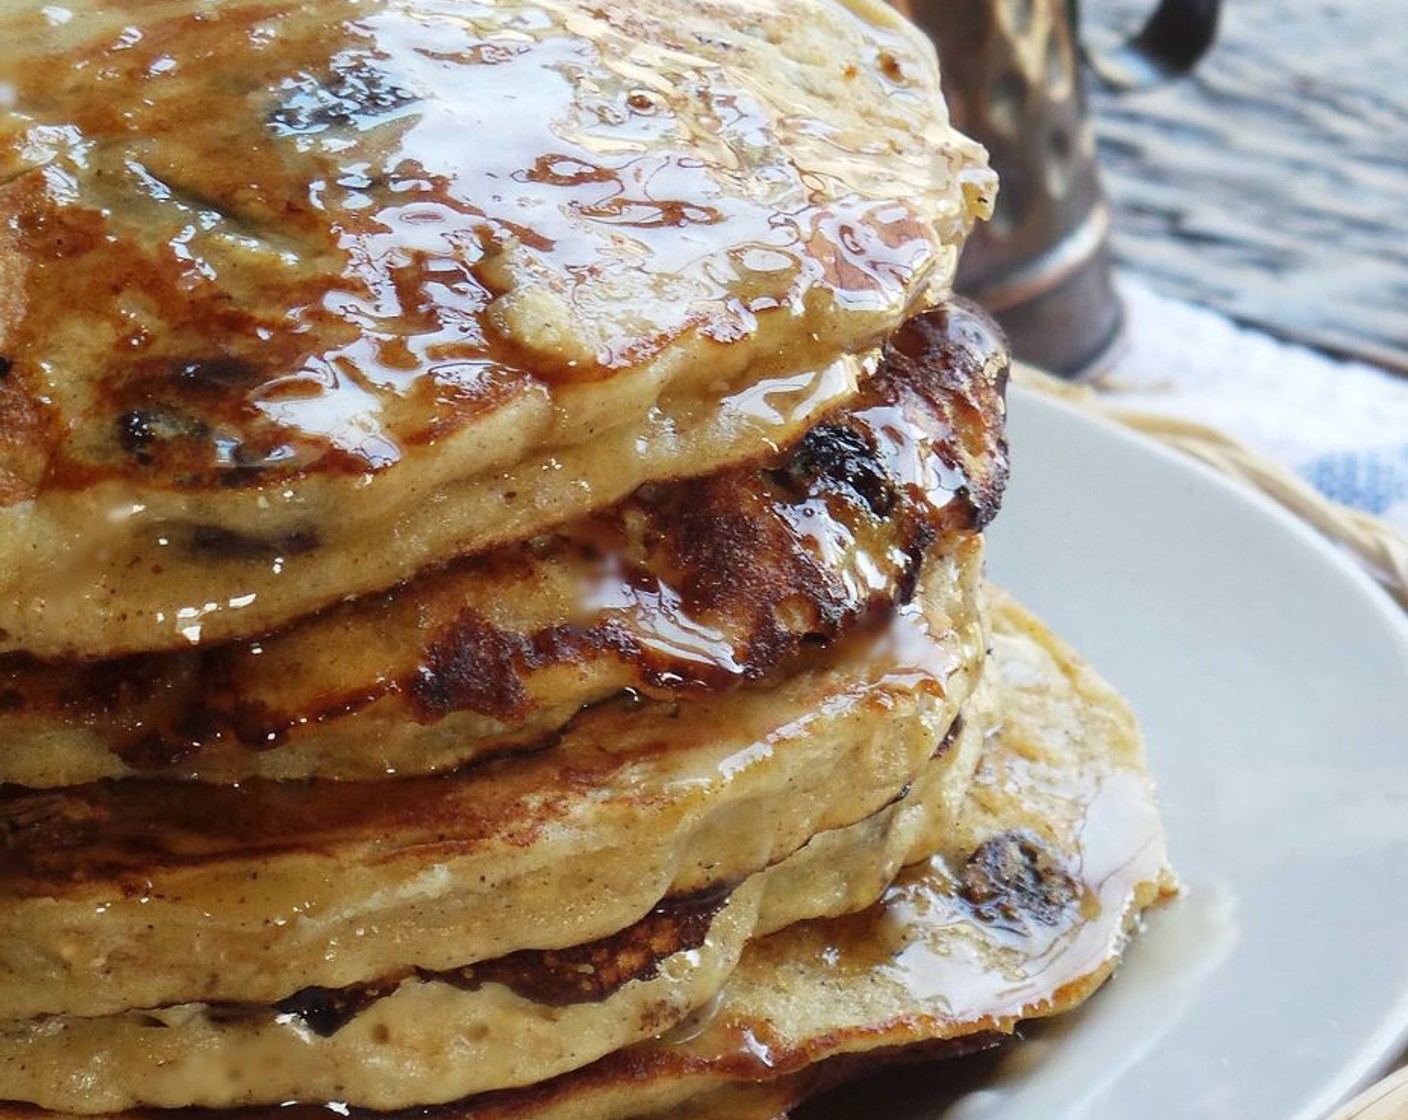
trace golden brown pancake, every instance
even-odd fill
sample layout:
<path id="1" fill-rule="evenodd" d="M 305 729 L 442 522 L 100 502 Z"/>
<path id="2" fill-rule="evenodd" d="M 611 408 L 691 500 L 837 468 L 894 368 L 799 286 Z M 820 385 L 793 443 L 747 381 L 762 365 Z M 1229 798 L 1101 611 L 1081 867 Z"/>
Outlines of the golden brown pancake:
<path id="1" fill-rule="evenodd" d="M 11 4 L 0 15 L 9 102 L 0 123 L 0 651 L 96 656 L 255 636 L 351 594 L 382 590 L 432 563 L 524 536 L 619 499 L 646 480 L 705 473 L 797 438 L 822 411 L 846 399 L 896 326 L 946 293 L 962 238 L 994 190 L 979 148 L 950 129 L 929 45 L 878 0 L 598 4 L 575 0 L 332 0 L 315 8 L 288 0 L 144 3 L 138 13 L 97 0 L 77 0 L 63 9 Z"/>
<path id="2" fill-rule="evenodd" d="M 829 414 L 786 452 L 698 479 L 650 485 L 619 504 L 527 541 L 511 543 L 427 573 L 390 592 L 341 605 L 280 633 L 226 646 L 91 662 L 51 662 L 17 654 L 0 657 L 0 782 L 46 787 L 140 774 L 231 782 L 253 777 L 367 779 L 436 771 L 546 739 L 583 708 L 628 688 L 659 699 L 686 698 L 755 682 L 856 629 L 882 620 L 912 594 L 922 563 L 941 564 L 959 536 L 977 533 L 997 509 L 1007 468 L 1001 433 L 1005 348 L 985 315 L 954 303 L 912 320 L 887 343 L 880 369 L 848 406 Z"/>
<path id="3" fill-rule="evenodd" d="M 898 1047 L 984 1045 L 992 1036 L 1010 1033 L 1021 1020 L 1066 1011 L 1092 994 L 1114 969 L 1136 916 L 1171 890 L 1157 808 L 1133 718 L 1115 693 L 1082 660 L 1009 599 L 996 603 L 991 667 L 999 673 L 1001 718 L 957 819 L 930 856 L 906 868 L 874 907 L 844 917 L 799 922 L 749 944 L 717 1000 L 692 1021 L 654 1042 L 629 1047 L 572 1073 L 524 1089 L 479 1095 L 441 1106 L 386 1114 L 338 1108 L 344 1116 L 427 1120 L 614 1120 L 679 1110 L 677 1117 L 775 1116 L 827 1079 L 828 1063 L 872 1053 L 889 1060 Z M 183 1112 L 184 1120 L 310 1120 L 323 1114 L 323 1105 Z M 2 1114 L 9 1119 L 52 1115 L 16 1105 Z M 124 1120 L 161 1116 L 139 1110 L 116 1114 Z"/>
<path id="4" fill-rule="evenodd" d="M 982 581 L 982 536 L 1003 490 L 1002 348 L 985 318 L 947 301 L 959 246 L 995 186 L 981 149 L 950 129 L 931 46 L 880 0 L 712 0 L 598 5 L 584 0 L 81 0 L 0 9 L 0 1120 L 87 1115 L 149 1120 L 386 1120 L 771 1120 L 864 1061 L 990 1045 L 1023 1019 L 1073 1007 L 1109 976 L 1134 916 L 1168 888 L 1161 834 L 1132 718 L 1105 684 L 1020 609 L 1000 599 L 994 634 Z"/>
<path id="5" fill-rule="evenodd" d="M 973 685 L 986 641 L 978 603 L 982 542 L 970 537 L 951 563 L 929 566 L 914 598 L 882 629 L 836 645 L 827 662 L 755 688 L 678 703 L 639 701 L 598 706 L 573 723 L 555 746 L 524 757 L 483 762 L 447 775 L 365 783 L 251 781 L 234 787 L 136 778 L 46 791 L 0 789 L 0 823 L 8 841 L 0 859 L 0 1019 L 50 1013 L 89 1015 L 196 1000 L 274 1001 L 309 985 L 345 987 L 402 967 L 450 968 L 524 948 L 560 948 L 609 934 L 636 919 L 667 893 L 689 893 L 736 880 L 790 854 L 817 832 L 862 820 L 894 798 L 928 761 Z"/>
<path id="6" fill-rule="evenodd" d="M 9 1093 L 59 1109 L 98 1113 L 140 1104 L 228 1106 L 320 1097 L 384 1110 L 538 1081 L 581 1066 L 622 1046 L 661 1034 L 716 996 L 747 940 L 809 918 L 853 912 L 874 902 L 903 865 L 925 855 L 952 826 L 993 716 L 991 700 L 980 685 L 935 756 L 901 798 L 860 823 L 818 834 L 797 852 L 734 887 L 663 900 L 635 925 L 596 942 L 554 951 L 521 951 L 502 958 L 438 972 L 408 969 L 348 989 L 306 988 L 270 1007 L 244 1003 L 188 1004 L 92 1018 L 50 1017 L 24 1022 L 0 1022 L 0 1082 Z"/>

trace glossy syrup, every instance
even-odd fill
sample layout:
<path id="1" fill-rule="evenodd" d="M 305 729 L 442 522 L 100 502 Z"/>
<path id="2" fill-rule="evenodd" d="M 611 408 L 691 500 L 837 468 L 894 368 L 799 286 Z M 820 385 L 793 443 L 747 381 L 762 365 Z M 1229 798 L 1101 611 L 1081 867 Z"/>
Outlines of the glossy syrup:
<path id="1" fill-rule="evenodd" d="M 634 40 L 602 11 L 559 16 L 530 4 L 347 3 L 312 17 L 294 5 L 153 14 L 127 26 L 80 3 L 33 13 L 20 33 L 47 47 L 19 64 L 0 149 L 10 174 L 26 316 L 4 354 L 29 400 L 46 402 L 57 443 L 43 485 L 82 486 L 116 466 L 171 484 L 244 486 L 320 466 L 377 472 L 401 460 L 407 446 L 438 439 L 528 384 L 604 379 L 648 360 L 689 330 L 726 343 L 753 335 L 762 316 L 800 316 L 815 296 L 849 310 L 894 312 L 936 263 L 934 234 L 907 205 L 849 195 L 824 168 L 799 166 L 776 141 L 779 127 L 805 131 L 720 66 L 700 67 L 677 50 Z M 109 425 L 70 435 L 63 421 L 97 406 Z"/>
<path id="2" fill-rule="evenodd" d="M 998 914 L 977 904 L 964 888 L 964 853 L 945 853 L 906 869 L 877 905 L 854 915 L 799 925 L 751 945 L 742 965 L 744 997 L 714 1004 L 688 1033 L 660 1040 L 659 1068 L 699 1061 L 731 1079 L 774 1077 L 839 1052 L 971 1037 L 987 1045 L 992 1032 L 1007 1033 L 1022 1018 L 1063 1011 L 1081 1001 L 1103 978 L 1124 945 L 1127 919 L 1137 893 L 1160 879 L 1164 856 L 1161 830 L 1143 776 L 1119 770 L 1068 789 L 1084 809 L 1057 849 L 1070 890 L 1057 896 L 1060 905 L 1027 907 L 1018 900 Z M 785 977 L 778 995 L 772 977 Z"/>
<path id="3" fill-rule="evenodd" d="M 738 467 L 707 478 L 647 487 L 631 499 L 527 544 L 510 545 L 432 572 L 389 594 L 342 606 L 285 634 L 196 651 L 95 662 L 52 663 L 16 655 L 0 658 L 0 720 L 51 719 L 82 725 L 138 770 L 201 765 L 200 751 L 216 746 L 268 750 L 343 720 L 388 697 L 402 697 L 406 719 L 429 726 L 455 711 L 475 711 L 514 723 L 531 716 L 541 701 L 534 676 L 555 666 L 618 663 L 627 680 L 656 691 L 725 689 L 781 670 L 801 646 L 822 646 L 883 621 L 906 603 L 925 567 L 958 578 L 946 550 L 967 539 L 969 476 L 961 467 L 963 441 L 982 442 L 996 418 L 973 417 L 973 431 L 955 430 L 927 397 L 922 374 L 899 374 L 884 362 L 850 407 L 834 413 L 792 448 L 758 467 Z M 210 605 L 182 611 L 178 621 L 197 639 Z M 251 545 L 212 534 L 209 546 L 226 554 Z M 559 607 L 546 613 L 533 602 L 549 586 Z"/>

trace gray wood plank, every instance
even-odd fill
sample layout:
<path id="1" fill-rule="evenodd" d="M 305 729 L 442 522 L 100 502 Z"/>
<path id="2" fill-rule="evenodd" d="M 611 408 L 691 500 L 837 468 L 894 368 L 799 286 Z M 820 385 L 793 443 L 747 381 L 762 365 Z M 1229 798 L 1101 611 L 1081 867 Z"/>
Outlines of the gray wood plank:
<path id="1" fill-rule="evenodd" d="M 1408 7 L 1396 0 L 1226 0 L 1219 42 L 1192 78 L 1156 89 L 1122 94 L 1091 87 L 1100 155 L 1116 216 L 1115 250 L 1118 259 L 1165 292 L 1207 304 L 1278 334 L 1408 372 Z M 1146 5 L 1127 0 L 1086 1 L 1091 40 L 1106 41 Z"/>

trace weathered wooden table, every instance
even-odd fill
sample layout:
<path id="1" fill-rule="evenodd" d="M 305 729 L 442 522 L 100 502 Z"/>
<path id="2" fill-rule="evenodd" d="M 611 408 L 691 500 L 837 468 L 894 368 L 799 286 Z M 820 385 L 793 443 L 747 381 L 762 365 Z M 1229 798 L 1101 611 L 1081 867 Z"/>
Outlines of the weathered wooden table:
<path id="1" fill-rule="evenodd" d="M 1398 0 L 1225 0 L 1218 42 L 1190 79 L 1131 94 L 1091 88 L 1104 179 L 1115 210 L 1114 245 L 1119 262 L 1169 294 L 1206 304 L 1271 332 L 1408 373 L 1408 9 Z M 1089 38 L 1099 44 L 1152 7 L 1150 0 L 1083 0 Z"/>

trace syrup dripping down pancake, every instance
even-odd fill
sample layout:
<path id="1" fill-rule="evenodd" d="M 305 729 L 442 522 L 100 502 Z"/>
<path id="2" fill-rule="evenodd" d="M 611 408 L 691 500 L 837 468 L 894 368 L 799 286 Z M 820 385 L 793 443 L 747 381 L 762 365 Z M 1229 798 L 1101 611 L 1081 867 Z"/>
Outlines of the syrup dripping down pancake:
<path id="1" fill-rule="evenodd" d="M 637 919 L 667 893 L 690 893 L 739 879 L 793 852 L 817 832 L 859 821 L 892 800 L 929 760 L 976 681 L 986 641 L 980 607 L 981 541 L 970 538 L 956 561 L 922 573 L 915 597 L 881 629 L 838 644 L 814 667 L 759 687 L 685 702 L 615 703 L 587 711 L 551 748 L 423 778 L 359 783 L 250 781 L 234 787 L 138 778 L 44 791 L 0 788 L 0 816 L 7 842 L 0 852 L 0 1019 L 54 1013 L 89 1015 L 196 1000 L 275 1001 L 309 985 L 345 987 L 405 966 L 452 968 L 520 949 L 564 947 L 608 935 Z"/>
<path id="2" fill-rule="evenodd" d="M 878 372 L 846 407 L 834 411 L 785 452 L 699 479 L 649 485 L 615 507 L 428 573 L 390 592 L 343 604 L 277 634 L 201 650 L 89 662 L 52 662 L 16 654 L 0 658 L 0 782 L 45 788 L 137 774 L 229 782 L 255 777 L 371 780 L 451 769 L 474 759 L 542 742 L 586 707 L 628 688 L 657 699 L 681 699 L 757 682 L 856 629 L 875 624 L 909 599 L 923 564 L 949 564 L 958 539 L 976 534 L 996 511 L 1007 471 L 1002 425 L 1005 348 L 987 318 L 956 302 L 910 321 L 888 342 Z"/>
<path id="3" fill-rule="evenodd" d="M 62 1110 L 109 1111 L 138 1104 L 229 1106 L 322 1097 L 384 1110 L 540 1081 L 674 1028 L 690 1013 L 715 998 L 747 941 L 805 919 L 853 912 L 874 903 L 903 865 L 927 854 L 952 827 L 994 714 L 987 689 L 980 685 L 933 757 L 902 796 L 861 822 L 818 834 L 787 858 L 733 885 L 663 900 L 638 922 L 597 942 L 551 951 L 526 951 L 452 970 L 405 969 L 351 988 L 306 988 L 272 1005 L 243 1003 L 187 1004 L 91 1018 L 59 1017 L 0 1023 L 0 1083 L 10 1092 Z"/>

